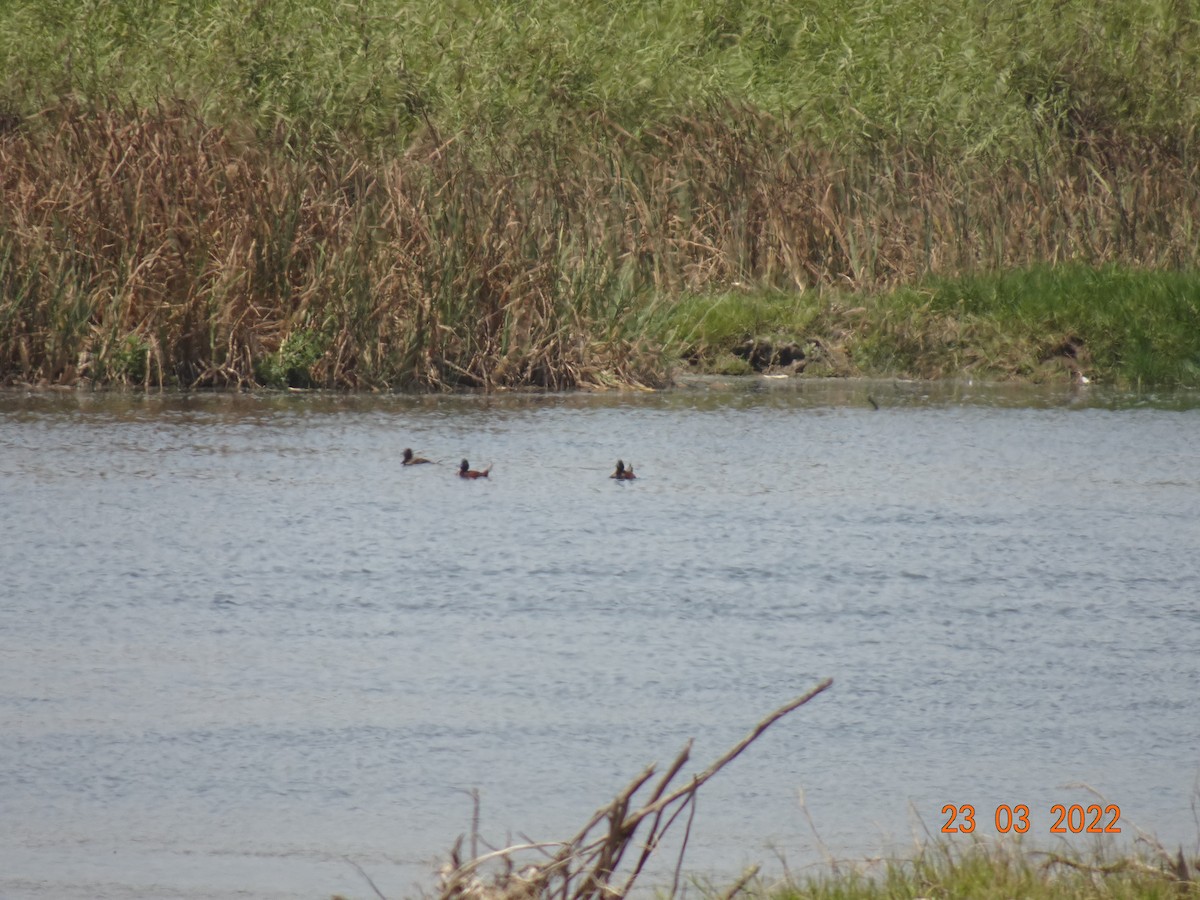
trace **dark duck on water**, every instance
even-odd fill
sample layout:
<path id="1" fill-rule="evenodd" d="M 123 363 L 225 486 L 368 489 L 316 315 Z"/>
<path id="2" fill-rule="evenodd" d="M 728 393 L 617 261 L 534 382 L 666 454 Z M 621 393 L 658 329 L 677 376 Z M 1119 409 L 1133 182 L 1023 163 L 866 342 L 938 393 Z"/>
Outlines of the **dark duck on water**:
<path id="1" fill-rule="evenodd" d="M 482 470 L 472 470 L 467 459 L 462 459 L 458 473 L 459 477 L 474 479 L 483 477 L 484 478 L 488 477 L 491 469 L 490 465 L 486 468 Z"/>
<path id="2" fill-rule="evenodd" d="M 622 460 L 617 460 L 615 471 L 609 478 L 621 480 L 632 480 L 636 478 L 631 464 L 627 469 Z"/>

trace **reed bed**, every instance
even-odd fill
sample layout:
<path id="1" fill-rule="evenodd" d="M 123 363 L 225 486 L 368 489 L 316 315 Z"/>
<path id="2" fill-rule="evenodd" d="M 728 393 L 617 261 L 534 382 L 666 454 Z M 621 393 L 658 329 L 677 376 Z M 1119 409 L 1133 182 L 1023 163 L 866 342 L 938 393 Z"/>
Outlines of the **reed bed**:
<path id="1" fill-rule="evenodd" d="M 791 296 L 844 290 L 865 295 L 942 278 L 1063 263 L 1175 272 L 1197 268 L 1200 179 L 1195 159 L 1166 142 L 1133 140 L 1118 145 L 1100 131 L 1062 133 L 1026 160 L 956 158 L 924 148 L 838 150 L 757 109 L 726 104 L 692 111 L 633 132 L 599 112 L 545 133 L 461 130 L 444 135 L 431 120 L 403 154 L 382 157 L 350 142 L 297 150 L 286 127 L 271 136 L 208 121 L 193 104 L 176 101 L 148 106 L 63 100 L 32 116 L 5 118 L 0 129 L 0 377 L 9 383 L 329 387 L 358 389 L 545 388 L 663 384 L 688 338 L 671 319 L 682 298 L 751 288 Z M 897 323 L 906 307 L 870 307 L 872 317 L 808 316 L 807 328 L 835 327 L 868 340 L 860 364 L 890 359 L 894 371 L 922 368 Z M 1172 327 L 1189 329 L 1197 319 L 1193 288 Z M 1051 310 L 1030 327 L 1058 329 Z"/>
<path id="2" fill-rule="evenodd" d="M 386 156 L 405 146 L 432 120 L 447 134 L 482 127 L 537 136 L 597 113 L 634 132 L 686 110 L 733 102 L 789 119 L 808 137 L 826 146 L 870 150 L 881 146 L 932 148 L 951 157 L 1030 158 L 1045 129 L 1172 143 L 1179 148 L 1194 145 L 1200 84 L 1200 33 L 1191 2 L 1030 0 L 1016 5 L 956 0 L 847 0 L 834 4 L 765 0 L 660 0 L 653 5 L 629 0 L 452 0 L 283 0 L 213 0 L 159 5 L 138 0 L 62 0 L 52 5 L 16 1 L 0 19 L 0 106 L 27 115 L 64 97 L 118 97 L 148 108 L 166 96 L 187 98 L 207 121 L 250 127 L 262 136 L 284 130 L 293 146 L 366 140 Z"/>

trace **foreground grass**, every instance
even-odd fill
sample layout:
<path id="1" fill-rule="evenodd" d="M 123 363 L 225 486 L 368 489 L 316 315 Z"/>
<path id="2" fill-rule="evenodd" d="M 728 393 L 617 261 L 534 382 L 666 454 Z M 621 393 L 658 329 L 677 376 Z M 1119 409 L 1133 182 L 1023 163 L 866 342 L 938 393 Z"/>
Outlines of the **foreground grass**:
<path id="1" fill-rule="evenodd" d="M 1093 847 L 1090 851 L 1065 846 L 1054 849 L 1036 849 L 1023 843 L 977 843 L 962 846 L 945 843 L 926 845 L 909 857 L 866 862 L 831 862 L 818 873 L 786 875 L 781 881 L 764 881 L 753 867 L 738 882 L 727 885 L 713 882 L 689 885 L 702 897 L 724 900 L 740 897 L 750 900 L 974 900 L 1197 900 L 1200 896 L 1200 858 L 1187 858 L 1181 849 L 1172 856 L 1159 846 L 1142 847 L 1136 852 L 1119 853 L 1110 848 Z M 453 895 L 461 900 L 537 900 L 545 894 L 502 889 L 480 882 Z M 668 896 L 666 889 L 658 889 L 653 896 Z M 384 896 L 372 882 L 375 896 Z M 668 895 L 677 895 L 679 885 Z M 342 894 L 332 900 L 346 900 Z"/>
<path id="2" fill-rule="evenodd" d="M 823 875 L 789 879 L 786 884 L 760 893 L 770 900 L 903 900 L 907 898 L 973 898 L 977 900 L 1044 900 L 1162 900 L 1200 897 L 1200 882 L 1195 881 L 1195 864 L 1180 858 L 1173 860 L 1163 854 L 1126 856 L 1098 852 L 1088 856 L 1075 851 L 1052 852 L 1027 850 L 1020 846 L 978 845 L 956 850 L 944 845 L 925 849 L 908 861 L 889 861 L 881 870 L 840 872 L 836 870 Z"/>

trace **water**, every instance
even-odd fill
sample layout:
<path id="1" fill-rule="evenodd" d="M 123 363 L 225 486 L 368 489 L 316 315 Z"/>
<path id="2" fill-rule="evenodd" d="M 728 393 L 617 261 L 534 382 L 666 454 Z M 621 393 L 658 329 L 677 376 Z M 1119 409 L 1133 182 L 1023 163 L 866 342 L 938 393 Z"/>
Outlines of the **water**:
<path id="1" fill-rule="evenodd" d="M 831 675 L 834 687 L 777 724 L 700 792 L 685 870 L 728 882 L 753 861 L 770 872 L 900 852 L 943 826 L 945 805 L 974 804 L 983 837 L 999 804 L 1030 806 L 1030 838 L 1049 844 L 1053 804 L 1118 804 L 1125 842 L 1144 828 L 1168 845 L 1196 846 L 1193 806 L 1200 774 L 1200 404 L 1194 396 L 1147 398 L 964 386 L 755 382 L 650 395 L 479 397 L 0 395 L 0 896 L 70 898 L 375 896 L 355 864 L 393 899 L 432 888 L 434 867 L 472 820 L 471 790 L 479 790 L 482 836 L 493 842 L 567 838 L 650 761 L 666 763 L 694 736 L 689 773 L 701 771 L 767 713 Z M 488 481 L 464 482 L 452 474 L 460 458 L 496 467 Z M 443 464 L 403 469 L 397 463 L 407 445 Z M 606 478 L 618 456 L 636 467 L 635 483 Z M 674 851 L 653 878 L 669 878 Z"/>

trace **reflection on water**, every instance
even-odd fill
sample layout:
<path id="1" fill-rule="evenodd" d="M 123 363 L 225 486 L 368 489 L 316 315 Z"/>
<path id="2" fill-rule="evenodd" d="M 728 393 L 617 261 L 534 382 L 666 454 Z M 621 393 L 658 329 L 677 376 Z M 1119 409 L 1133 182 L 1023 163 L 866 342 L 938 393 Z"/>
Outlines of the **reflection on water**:
<path id="1" fill-rule="evenodd" d="M 470 789 L 480 790 L 485 838 L 565 838 L 650 760 L 667 761 L 694 735 L 694 772 L 732 745 L 763 714 L 832 675 L 834 688 L 775 727 L 701 792 L 687 868 L 731 878 L 750 860 L 803 866 L 829 854 L 862 858 L 903 847 L 913 832 L 941 828 L 943 806 L 971 803 L 987 814 L 1000 804 L 1031 806 L 1031 836 L 1049 842 L 1052 804 L 1091 803 L 1088 785 L 1122 808 L 1122 823 L 1153 830 L 1171 844 L 1197 839 L 1190 805 L 1200 765 L 1200 588 L 1196 395 L 1143 397 L 988 386 L 754 381 L 699 383 L 667 394 L 450 397 L 0 394 L 0 617 L 0 895 L 52 897 L 316 896 L 366 891 L 351 858 L 392 898 L 412 894 L 471 818 Z M 489 481 L 465 482 L 453 476 L 459 459 L 496 466 Z M 402 469 L 399 454 L 408 446 L 442 464 Z M 618 456 L 636 466 L 638 482 L 607 479 Z"/>

